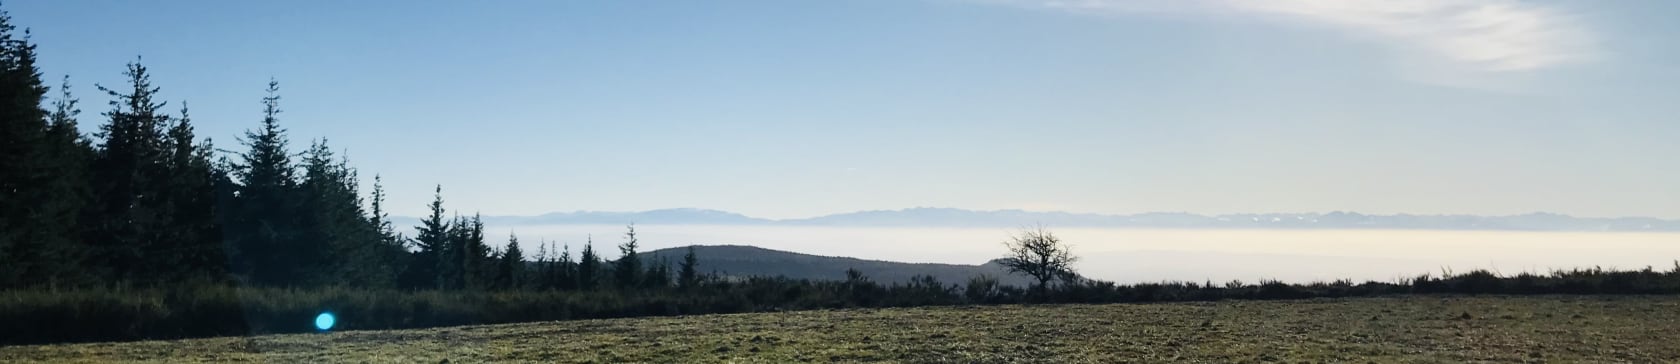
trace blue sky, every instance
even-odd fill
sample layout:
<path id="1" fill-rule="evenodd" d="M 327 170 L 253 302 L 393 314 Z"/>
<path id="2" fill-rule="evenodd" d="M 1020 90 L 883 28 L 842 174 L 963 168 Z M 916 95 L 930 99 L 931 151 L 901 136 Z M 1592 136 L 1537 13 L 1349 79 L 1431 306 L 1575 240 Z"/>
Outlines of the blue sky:
<path id="1" fill-rule="evenodd" d="M 454 2 L 432 1 L 11 1 L 3 4 L 18 24 L 32 29 L 49 79 L 70 75 L 91 132 L 107 100 L 92 85 L 119 86 L 123 64 L 141 54 L 173 106 L 188 100 L 200 132 L 225 148 L 259 120 L 261 91 L 270 76 L 281 81 L 283 121 L 299 151 L 313 138 L 328 137 L 367 176 L 383 174 L 395 214 L 420 215 L 435 183 L 444 185 L 447 207 L 496 215 L 570 211 L 702 207 L 775 218 L 921 206 L 1121 213 L 1174 210 L 1202 213 L 1350 210 L 1373 213 L 1517 213 L 1547 211 L 1592 216 L 1680 217 L 1680 66 L 1674 3 L 1662 1 L 1331 1 L 1327 0 L 1047 1 L 1043 0 Z"/>

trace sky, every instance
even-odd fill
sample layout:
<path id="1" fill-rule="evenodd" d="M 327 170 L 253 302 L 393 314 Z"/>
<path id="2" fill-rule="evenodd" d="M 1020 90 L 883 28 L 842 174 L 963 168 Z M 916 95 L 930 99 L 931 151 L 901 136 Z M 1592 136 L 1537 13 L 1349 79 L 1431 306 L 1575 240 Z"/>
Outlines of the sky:
<path id="1" fill-rule="evenodd" d="M 711 208 L 770 218 L 795 218 L 859 210 L 940 207 L 1118 213 L 1324 212 L 1513 214 L 1542 211 L 1580 215 L 1680 218 L 1680 44 L 1671 1 L 1077 0 L 639 1 L 5 1 L 17 25 L 31 29 L 50 85 L 66 74 L 83 105 L 83 127 L 92 133 L 107 100 L 93 85 L 121 86 L 123 64 L 141 57 L 172 108 L 188 102 L 200 135 L 237 151 L 236 136 L 258 124 L 267 80 L 281 84 L 281 119 L 297 151 L 323 136 L 368 178 L 382 175 L 394 215 L 421 215 L 440 183 L 448 209 L 521 216 L 561 210 L 627 211 L 684 207 Z"/>

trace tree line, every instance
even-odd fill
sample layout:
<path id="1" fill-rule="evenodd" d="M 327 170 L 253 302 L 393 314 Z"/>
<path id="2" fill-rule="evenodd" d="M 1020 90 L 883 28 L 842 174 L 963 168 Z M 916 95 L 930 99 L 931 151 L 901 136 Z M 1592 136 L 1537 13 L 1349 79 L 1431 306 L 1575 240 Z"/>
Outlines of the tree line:
<path id="1" fill-rule="evenodd" d="M 180 285 L 185 282 L 275 287 L 312 287 L 335 286 L 416 289 L 507 289 L 530 287 L 566 289 L 671 284 L 669 265 L 642 264 L 635 258 L 636 240 L 632 226 L 617 264 L 605 264 L 588 244 L 576 262 L 566 253 L 539 261 L 533 274 L 514 236 L 502 248 L 487 242 L 480 218 L 451 215 L 443 208 L 441 188 L 413 238 L 399 234 L 390 221 L 379 176 L 365 199 L 358 172 L 322 138 L 311 141 L 301 152 L 295 151 L 280 118 L 282 112 L 279 83 L 269 81 L 255 128 L 245 132 L 234 151 L 222 151 L 208 138 L 198 138 L 186 102 L 172 108 L 139 59 L 126 65 L 126 85 L 97 88 L 112 100 L 97 117 L 98 133 L 83 135 L 77 125 L 85 120 L 66 76 L 55 92 L 44 82 L 28 30 L 19 32 L 5 12 L 0 13 L 0 146 L 0 263 L 0 289 Z"/>

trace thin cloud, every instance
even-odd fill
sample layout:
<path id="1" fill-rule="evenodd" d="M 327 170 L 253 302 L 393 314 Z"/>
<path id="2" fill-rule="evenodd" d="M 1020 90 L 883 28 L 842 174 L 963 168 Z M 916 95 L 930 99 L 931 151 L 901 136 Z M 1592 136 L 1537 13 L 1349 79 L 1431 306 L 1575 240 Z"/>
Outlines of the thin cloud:
<path id="1" fill-rule="evenodd" d="M 1517 0 L 978 0 L 979 2 L 1061 10 L 1076 13 L 1099 15 L 1156 14 L 1162 15 L 1227 17 L 1331 27 L 1432 56 L 1436 60 L 1420 60 L 1429 63 L 1444 63 L 1468 70 L 1499 73 L 1533 71 L 1592 60 L 1600 54 L 1589 30 L 1565 10 Z"/>

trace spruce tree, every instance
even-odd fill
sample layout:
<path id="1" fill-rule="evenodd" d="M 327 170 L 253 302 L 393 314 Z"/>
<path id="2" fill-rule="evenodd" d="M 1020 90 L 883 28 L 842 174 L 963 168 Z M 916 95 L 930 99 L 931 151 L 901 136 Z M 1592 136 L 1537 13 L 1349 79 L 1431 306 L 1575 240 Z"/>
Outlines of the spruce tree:
<path id="1" fill-rule="evenodd" d="M 441 289 L 459 289 L 466 288 L 467 284 L 466 280 L 468 273 L 466 267 L 470 233 L 470 220 L 456 215 L 451 221 L 444 237 L 437 270 L 437 286 Z"/>
<path id="2" fill-rule="evenodd" d="M 558 258 L 555 265 L 554 275 L 552 279 L 555 284 L 555 289 L 566 290 L 574 290 L 579 289 L 578 267 L 578 263 L 574 261 L 569 249 L 569 244 L 563 244 Z"/>
<path id="3" fill-rule="evenodd" d="M 666 288 L 670 286 L 670 268 L 669 259 L 660 256 L 659 262 L 649 264 L 646 272 L 641 278 L 642 286 L 646 288 Z"/>
<path id="4" fill-rule="evenodd" d="M 369 270 L 374 286 L 383 287 L 398 284 L 409 254 L 404 239 L 394 231 L 387 212 L 383 208 L 385 196 L 381 176 L 375 174 L 370 200 L 370 209 L 367 223 L 373 231 L 374 247 L 364 263 L 370 265 L 364 268 Z"/>
<path id="5" fill-rule="evenodd" d="M 598 287 L 599 280 L 598 276 L 601 271 L 601 263 L 600 259 L 593 249 L 592 236 L 586 239 L 586 244 L 580 255 L 576 273 L 577 289 L 586 290 L 591 290 Z"/>
<path id="6" fill-rule="evenodd" d="M 508 245 L 502 250 L 499 262 L 496 279 L 496 288 L 503 289 L 515 289 L 523 286 L 525 265 L 523 253 L 520 249 L 518 239 L 516 235 L 510 233 Z"/>
<path id="7" fill-rule="evenodd" d="M 339 276 L 344 273 L 339 269 L 348 269 L 347 264 L 323 261 L 324 259 L 341 257 L 349 244 L 339 241 L 346 236 L 336 224 L 339 215 L 335 201 L 338 196 L 336 185 L 338 178 L 334 175 L 332 154 L 325 144 L 318 140 L 312 142 L 303 154 L 300 163 L 303 173 L 294 197 L 299 206 L 294 241 L 286 247 L 292 256 L 288 267 L 294 279 L 306 285 L 325 283 L 328 277 Z"/>
<path id="8" fill-rule="evenodd" d="M 42 231 L 45 262 L 40 273 L 48 277 L 25 277 L 26 280 L 51 286 L 68 285 L 72 286 L 93 283 L 93 279 L 83 267 L 90 253 L 89 247 L 82 238 L 82 224 L 91 196 L 88 164 L 95 158 L 91 143 L 79 130 L 77 118 L 81 111 L 76 107 L 78 100 L 72 96 L 69 77 L 64 77 L 59 90 L 59 97 L 53 101 L 46 138 L 48 158 L 46 180 L 39 184 L 50 198 L 39 205 L 41 219 L 34 227 Z"/>
<path id="9" fill-rule="evenodd" d="M 215 207 L 215 223 L 222 227 L 221 245 L 220 249 L 223 255 L 224 270 L 228 273 L 227 278 L 237 281 L 249 282 L 249 276 L 241 273 L 242 264 L 239 256 L 238 238 L 246 234 L 238 230 L 240 226 L 235 224 L 240 218 L 238 190 L 241 188 L 235 180 L 235 174 L 238 168 L 231 155 L 222 152 L 211 165 L 212 185 Z M 204 152 L 221 151 L 206 145 Z"/>
<path id="10" fill-rule="evenodd" d="M 697 259 L 694 246 L 691 245 L 686 248 L 686 251 L 680 263 L 678 275 L 678 285 L 685 289 L 690 289 L 696 286 L 698 282 L 697 263 Z"/>
<path id="11" fill-rule="evenodd" d="M 626 240 L 619 248 L 621 255 L 614 265 L 614 282 L 621 288 L 632 288 L 639 287 L 641 283 L 642 266 L 640 258 L 637 254 L 638 244 L 636 232 L 633 223 L 627 227 Z"/>
<path id="12" fill-rule="evenodd" d="M 385 278 L 378 261 L 382 245 L 376 225 L 369 221 L 362 210 L 356 171 L 341 159 L 336 159 L 326 140 L 314 142 L 304 156 L 303 163 L 305 175 L 300 186 L 300 201 L 303 205 L 298 243 L 292 248 L 297 251 L 299 276 L 315 271 L 314 280 L 319 284 L 346 284 L 358 286 L 378 286 Z"/>
<path id="13" fill-rule="evenodd" d="M 278 83 L 272 80 L 268 83 L 267 94 L 263 99 L 263 117 L 259 131 L 246 131 L 243 143 L 250 149 L 239 156 L 241 161 L 233 165 L 233 174 L 237 180 L 237 197 L 229 224 L 231 245 L 236 248 L 235 270 L 258 284 L 283 285 L 291 284 L 297 265 L 295 244 L 298 232 L 297 182 L 285 132 L 278 124 L 279 104 Z"/>
<path id="14" fill-rule="evenodd" d="M 462 232 L 460 249 L 461 259 L 461 284 L 463 288 L 476 289 L 482 289 L 488 287 L 493 279 L 495 266 L 489 263 L 493 255 L 489 246 L 484 239 L 484 226 L 480 215 L 476 214 L 469 220 L 462 220 L 465 228 Z"/>
<path id="15" fill-rule="evenodd" d="M 451 289 L 482 289 L 488 286 L 494 274 L 494 265 L 489 263 L 492 253 L 488 245 L 484 243 L 483 225 L 480 217 L 476 216 L 470 218 L 458 216 L 454 219 L 447 232 L 438 270 L 438 279 L 440 288 Z"/>
<path id="16" fill-rule="evenodd" d="M 417 234 L 414 240 L 415 251 L 403 275 L 402 286 L 412 289 L 429 288 L 440 288 L 438 269 L 443 261 L 444 252 L 448 245 L 448 233 L 451 224 L 443 218 L 445 211 L 442 204 L 441 184 L 435 190 L 434 200 L 430 205 L 430 215 L 422 221 L 421 225 L 416 227 Z"/>
<path id="17" fill-rule="evenodd" d="M 8 262 L 0 268 L 0 287 L 18 286 L 28 282 L 36 282 L 52 270 L 49 250 L 68 237 L 62 222 L 50 221 L 51 214 L 41 211 L 42 204 L 51 202 L 51 188 L 42 184 L 52 179 L 50 145 L 47 135 L 48 126 L 46 112 L 41 106 L 47 91 L 35 62 L 35 46 L 28 41 L 26 31 L 24 37 L 15 37 L 8 13 L 0 12 L 0 262 Z"/>
<path id="18" fill-rule="evenodd" d="M 165 133 L 170 117 L 162 112 L 163 102 L 154 101 L 158 88 L 151 85 L 147 68 L 137 62 L 129 63 L 126 73 L 130 90 L 126 93 L 99 86 L 101 90 L 112 96 L 111 110 L 103 114 L 108 118 L 97 136 L 102 139 L 93 162 L 93 189 L 95 200 L 89 225 L 87 241 L 94 243 L 94 257 L 90 267 L 97 267 L 110 281 L 155 279 L 155 271 L 165 268 L 145 264 L 145 253 L 163 248 L 160 240 L 167 238 L 170 215 L 167 190 L 171 184 L 166 160 L 170 152 Z"/>
<path id="19" fill-rule="evenodd" d="M 382 177 L 377 174 L 374 177 L 374 184 L 371 192 L 370 207 L 368 222 L 371 225 L 383 236 L 389 237 L 393 235 L 393 229 L 389 220 L 389 215 L 383 208 L 385 196 L 382 185 Z"/>
<path id="20" fill-rule="evenodd" d="M 167 214 L 164 229 L 151 247 L 145 251 L 145 263 L 158 278 L 173 281 L 196 279 L 215 281 L 225 279 L 226 269 L 226 256 L 222 246 L 223 240 L 222 228 L 217 217 L 217 198 L 215 194 L 216 172 L 210 159 L 212 147 L 209 139 L 199 142 L 194 142 L 194 133 L 187 107 L 183 102 L 180 116 L 167 132 L 166 181 L 160 191 L 166 199 L 164 203 Z"/>

